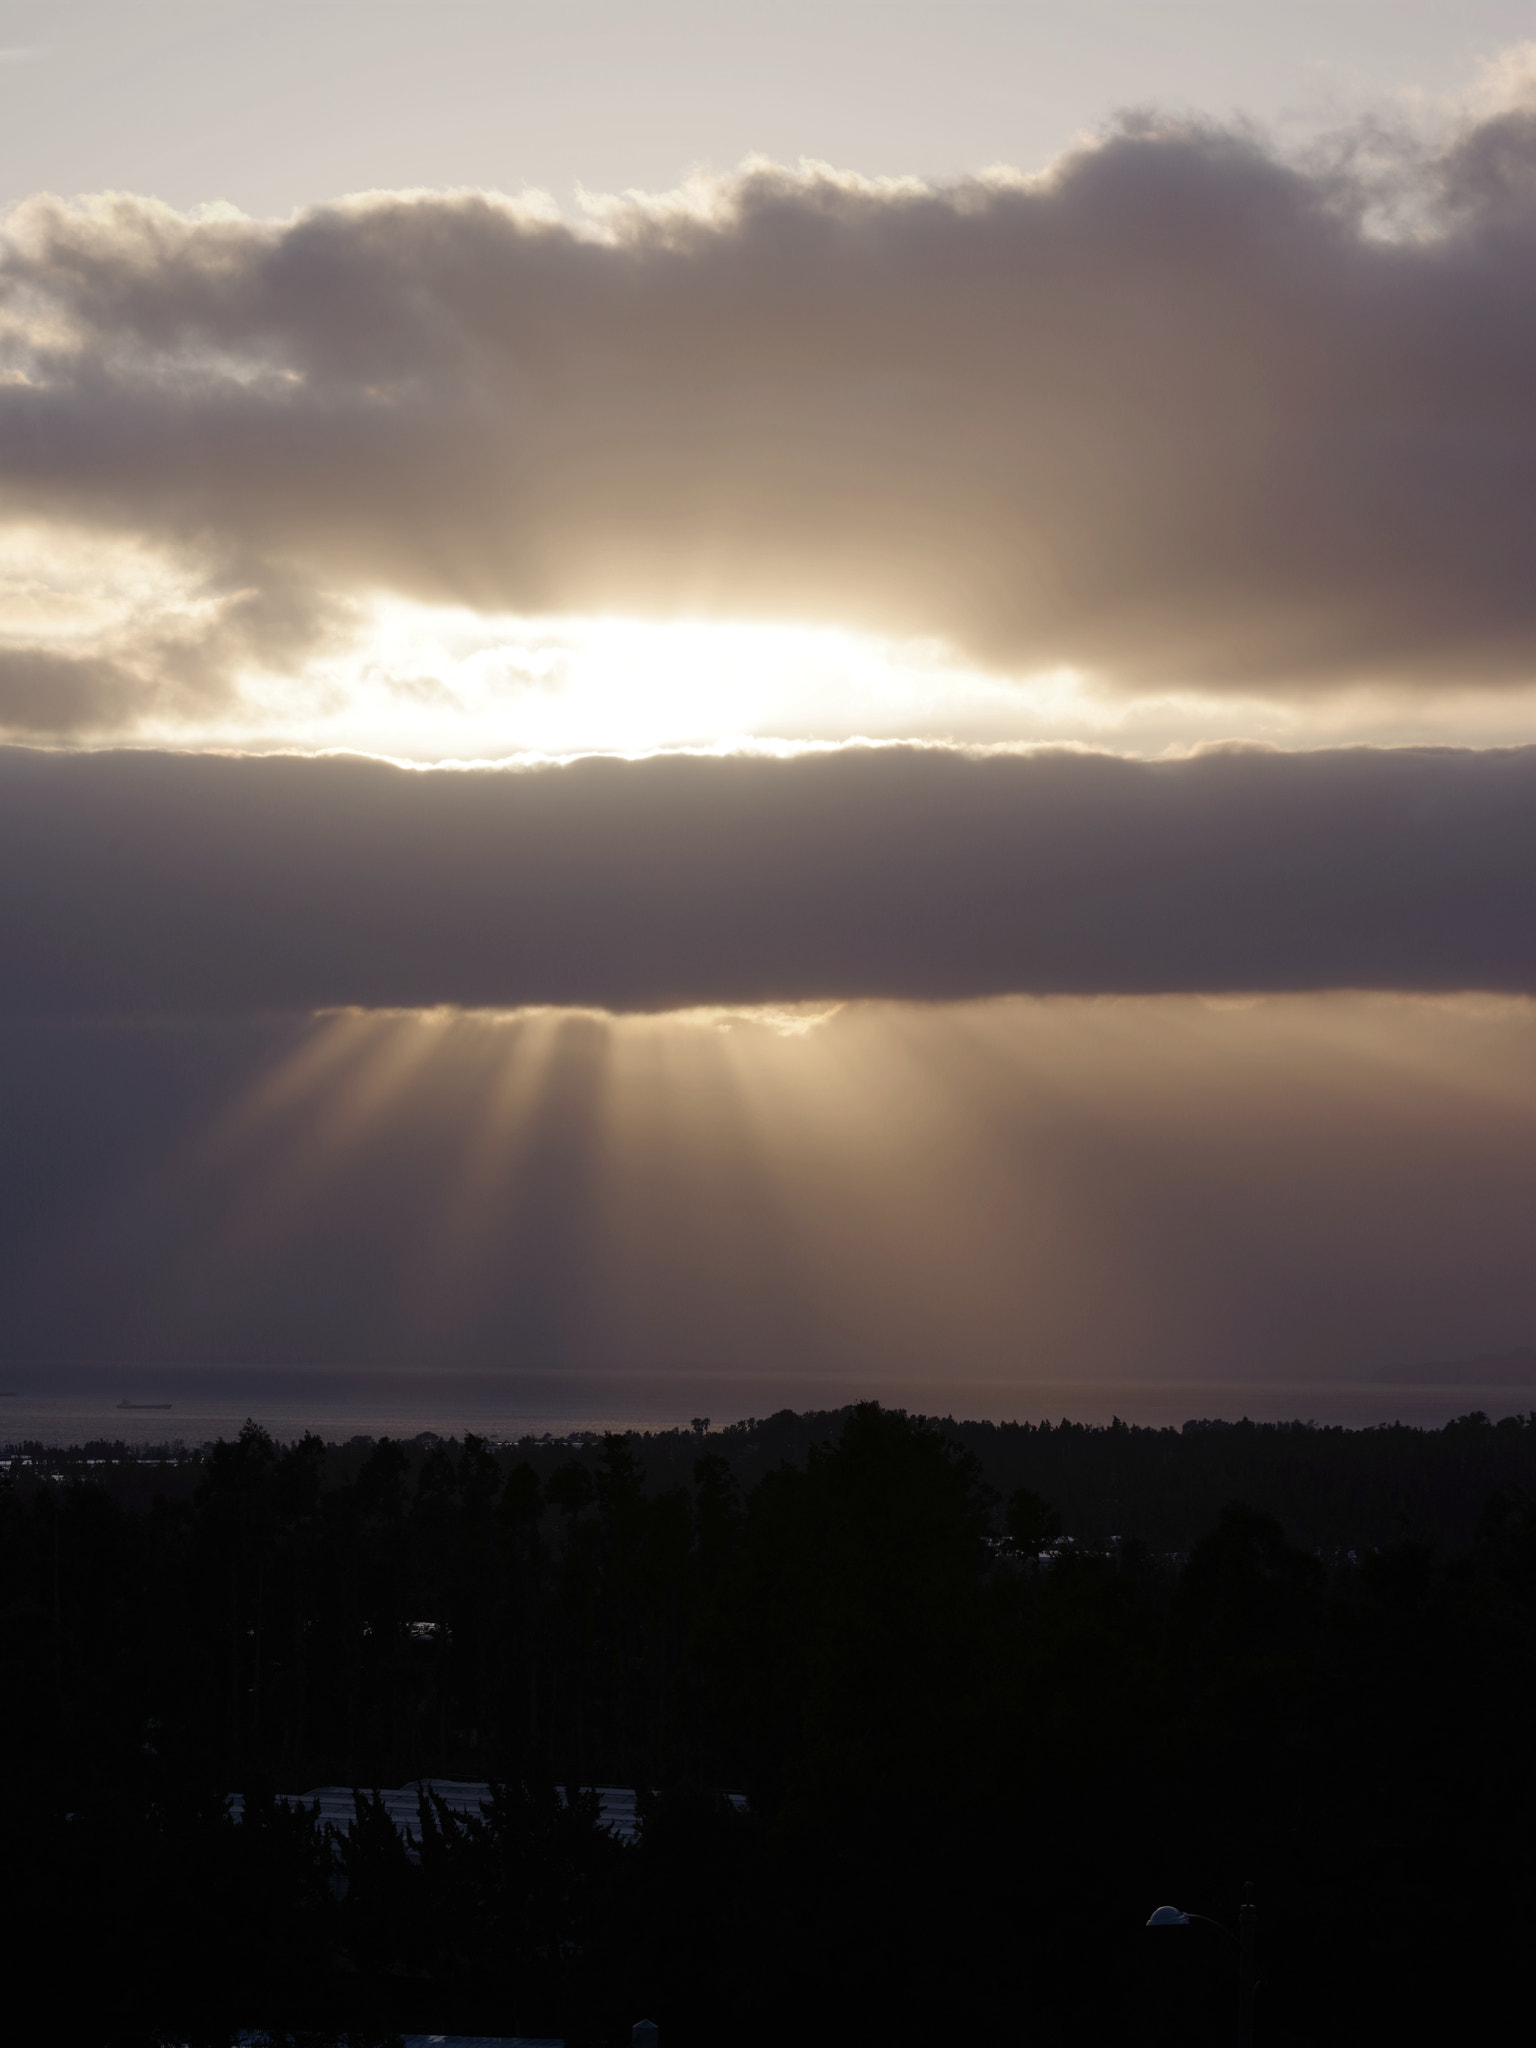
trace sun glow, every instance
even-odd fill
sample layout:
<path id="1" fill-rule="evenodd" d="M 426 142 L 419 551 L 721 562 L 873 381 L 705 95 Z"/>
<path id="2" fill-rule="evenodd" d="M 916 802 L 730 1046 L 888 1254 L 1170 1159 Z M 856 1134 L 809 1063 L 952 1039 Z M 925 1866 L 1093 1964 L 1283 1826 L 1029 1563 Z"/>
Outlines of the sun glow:
<path id="1" fill-rule="evenodd" d="M 1048 737 L 1081 694 L 1076 677 L 1062 675 L 1022 682 L 969 668 L 941 643 L 893 641 L 831 627 L 771 623 L 623 618 L 501 618 L 390 601 L 373 606 L 353 646 L 318 663 L 301 698 L 282 679 L 250 679 L 243 695 L 250 727 L 308 747 L 345 746 L 416 760 L 561 757 L 598 751 L 634 755 L 672 748 L 707 749 L 837 743 L 850 737 Z"/>
<path id="2" fill-rule="evenodd" d="M 0 536 L 0 656 L 34 679 L 21 694 L 27 718 L 0 736 L 46 744 L 365 753 L 418 765 L 562 759 L 599 752 L 633 757 L 667 750 L 788 752 L 868 740 L 998 746 L 1081 745 L 1148 757 L 1233 738 L 1288 747 L 1348 743 L 1525 743 L 1536 726 L 1536 691 L 1458 689 L 1452 697 L 1399 698 L 1377 691 L 1336 692 L 1325 704 L 1172 691 L 1139 697 L 1116 692 L 1071 667 L 1017 675 L 981 668 L 941 641 L 891 638 L 830 625 L 724 619 L 496 615 L 381 596 L 329 598 L 317 608 L 269 606 L 235 574 L 200 581 L 162 549 L 80 533 L 64 548 L 57 533 L 12 524 Z"/>

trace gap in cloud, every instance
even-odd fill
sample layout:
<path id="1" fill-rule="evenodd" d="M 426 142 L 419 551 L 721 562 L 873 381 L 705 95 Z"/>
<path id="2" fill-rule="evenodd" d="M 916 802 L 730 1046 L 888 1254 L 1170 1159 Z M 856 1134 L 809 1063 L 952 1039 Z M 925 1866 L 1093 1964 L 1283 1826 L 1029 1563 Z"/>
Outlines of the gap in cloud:
<path id="1" fill-rule="evenodd" d="M 1536 689 L 1395 693 L 1374 688 L 1285 701 L 1184 690 L 1150 694 L 1111 689 L 1079 669 L 1013 675 L 976 666 L 938 639 L 901 639 L 827 625 L 723 619 L 495 615 L 386 598 L 348 606 L 323 637 L 285 666 L 285 651 L 244 646 L 228 621 L 244 594 L 178 588 L 169 565 L 140 549 L 119 546 L 85 570 L 26 536 L 14 537 L 0 566 L 0 649 L 27 644 L 50 661 L 123 674 L 126 639 L 139 688 L 103 687 L 71 731 L 31 728 L 9 736 L 79 744 L 306 752 L 351 751 L 415 763 L 478 762 L 673 751 L 793 750 L 862 740 L 946 742 L 966 746 L 1082 745 L 1146 758 L 1232 739 L 1284 747 L 1350 744 L 1524 744 L 1536 737 Z M 58 682 L 41 675 L 34 696 L 49 702 Z"/>
<path id="2" fill-rule="evenodd" d="M 297 682 L 269 677 L 246 685 L 234 714 L 208 731 L 201 743 L 353 750 L 418 762 L 764 748 L 786 751 L 858 740 L 947 742 L 965 746 L 1079 745 L 1145 757 L 1233 740 L 1286 747 L 1352 744 L 1520 745 L 1536 740 L 1536 688 L 1399 693 L 1377 687 L 1288 701 L 1236 693 L 1217 698 L 1197 688 L 1144 693 L 1115 689 L 1077 668 L 1014 674 L 977 666 L 940 640 L 894 638 L 835 626 L 731 619 L 654 619 L 618 616 L 521 618 L 387 600 L 371 605 L 356 640 Z"/>

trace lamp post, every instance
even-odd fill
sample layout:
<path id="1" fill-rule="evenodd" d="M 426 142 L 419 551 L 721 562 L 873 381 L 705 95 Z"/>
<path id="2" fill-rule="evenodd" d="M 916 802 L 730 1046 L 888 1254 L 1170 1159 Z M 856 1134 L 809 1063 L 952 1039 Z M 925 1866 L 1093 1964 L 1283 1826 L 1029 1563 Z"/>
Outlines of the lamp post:
<path id="1" fill-rule="evenodd" d="M 1245 1888 L 1245 1895 L 1239 1910 L 1239 1933 L 1235 1938 L 1224 1924 L 1201 1914 L 1187 1912 L 1170 1905 L 1161 1906 L 1152 1913 L 1146 1924 L 1150 1928 L 1185 1926 L 1194 1921 L 1214 1927 L 1239 1950 L 1239 2003 L 1238 2048 L 1253 2048 L 1254 1995 L 1256 1982 L 1257 1912 L 1252 1896 L 1253 1888 L 1250 1882 Z"/>

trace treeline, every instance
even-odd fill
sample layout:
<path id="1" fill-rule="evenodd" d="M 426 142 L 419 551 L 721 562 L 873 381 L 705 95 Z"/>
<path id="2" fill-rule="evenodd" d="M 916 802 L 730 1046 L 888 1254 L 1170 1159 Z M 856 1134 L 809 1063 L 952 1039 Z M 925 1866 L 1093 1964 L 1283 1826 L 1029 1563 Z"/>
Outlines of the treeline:
<path id="1" fill-rule="evenodd" d="M 1536 1512 L 1523 1491 L 1531 1429 L 1473 1419 L 1446 1432 L 995 1431 L 925 1422 L 866 1405 L 836 1419 L 776 1419 L 751 1431 L 494 1452 L 480 1443 L 279 1447 L 253 1426 L 201 1457 L 186 1495 L 134 1512 L 97 1483 L 0 1487 L 0 1632 L 14 1888 L 6 1926 L 38 1983 L 68 1984 L 81 2040 L 222 2042 L 237 2028 L 564 2034 L 571 2042 L 621 2041 L 642 2014 L 686 2044 L 961 2034 L 1054 2042 L 1225 2040 L 1234 2019 L 1235 1983 L 1218 1935 L 1144 1930 L 1163 1901 L 1231 1920 L 1243 1881 L 1256 1884 L 1264 1938 L 1263 2042 L 1476 2032 L 1517 1984 L 1533 1899 L 1531 1702 L 1536 1671 Z M 488 1779 L 499 1789 L 483 1824 L 431 1812 L 417 1861 L 367 1800 L 340 1845 L 271 1796 L 324 1783 L 389 1786 L 431 1776 Z M 554 1792 L 602 1783 L 639 1787 L 645 1824 L 634 1848 L 603 1834 L 592 1802 Z M 1311 1455 L 1309 1542 L 1293 1543 L 1264 1507 Z M 1197 1529 L 1186 1501 L 1245 1461 L 1256 1505 L 1218 1501 Z M 1434 1443 L 1438 1462 L 1413 1464 L 1409 1437 Z"/>
<path id="2" fill-rule="evenodd" d="M 1170 1551 L 1186 1551 L 1208 1530 L 1223 1505 L 1235 1498 L 1277 1518 L 1297 1545 L 1324 1553 L 1378 1548 L 1411 1533 L 1447 1549 L 1467 1546 L 1490 1493 L 1512 1487 L 1536 1492 L 1536 1413 L 1494 1421 L 1472 1412 L 1435 1429 L 1396 1424 L 1358 1429 L 1312 1423 L 1192 1420 L 1181 1427 L 939 1420 L 938 1427 L 977 1461 L 981 1477 L 1001 1500 L 1022 1487 L 1041 1493 L 1058 1505 L 1067 1538 L 1100 1548 L 1121 1535 Z M 24 1494 L 37 1484 L 90 1482 L 127 1507 L 147 1508 L 155 1498 L 188 1499 L 200 1488 L 211 1448 L 173 1444 L 147 1449 L 106 1441 L 66 1447 L 21 1442 L 0 1448 L 0 1468 Z M 789 1410 L 707 1431 L 708 1445 L 744 1490 L 782 1463 L 798 1464 L 839 1435 L 852 1408 L 797 1414 Z M 694 1429 L 633 1433 L 626 1439 L 643 1467 L 648 1493 L 692 1487 L 703 1417 Z M 606 1439 L 593 1431 L 486 1446 L 502 1474 L 527 1463 L 542 1481 L 573 1460 L 595 1469 Z M 329 1489 L 352 1482 L 376 1448 L 370 1437 L 324 1446 L 321 1483 Z M 429 1433 L 403 1442 L 411 1482 L 441 1440 Z"/>

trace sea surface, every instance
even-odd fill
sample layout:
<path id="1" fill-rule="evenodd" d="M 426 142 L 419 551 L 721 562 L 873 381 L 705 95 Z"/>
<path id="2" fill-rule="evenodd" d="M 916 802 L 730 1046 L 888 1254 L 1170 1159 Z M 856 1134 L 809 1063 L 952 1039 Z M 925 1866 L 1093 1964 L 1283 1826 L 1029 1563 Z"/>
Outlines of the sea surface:
<path id="1" fill-rule="evenodd" d="M 1536 1386 L 1454 1384 L 1193 1382 L 820 1378 L 682 1370 L 392 1371 L 183 1363 L 118 1365 L 41 1363 L 0 1366 L 0 1444 L 34 1441 L 55 1446 L 103 1440 L 145 1445 L 177 1442 L 191 1446 L 233 1436 L 249 1418 L 285 1443 L 312 1431 L 330 1443 L 358 1437 L 462 1436 L 468 1430 L 497 1443 L 599 1430 L 656 1431 L 708 1417 L 714 1427 L 779 1411 L 825 1410 L 868 1398 L 916 1412 L 970 1419 L 1132 1424 L 1177 1427 L 1189 1420 L 1311 1421 L 1356 1428 L 1397 1422 L 1432 1428 L 1474 1409 L 1498 1417 L 1536 1410 Z"/>

